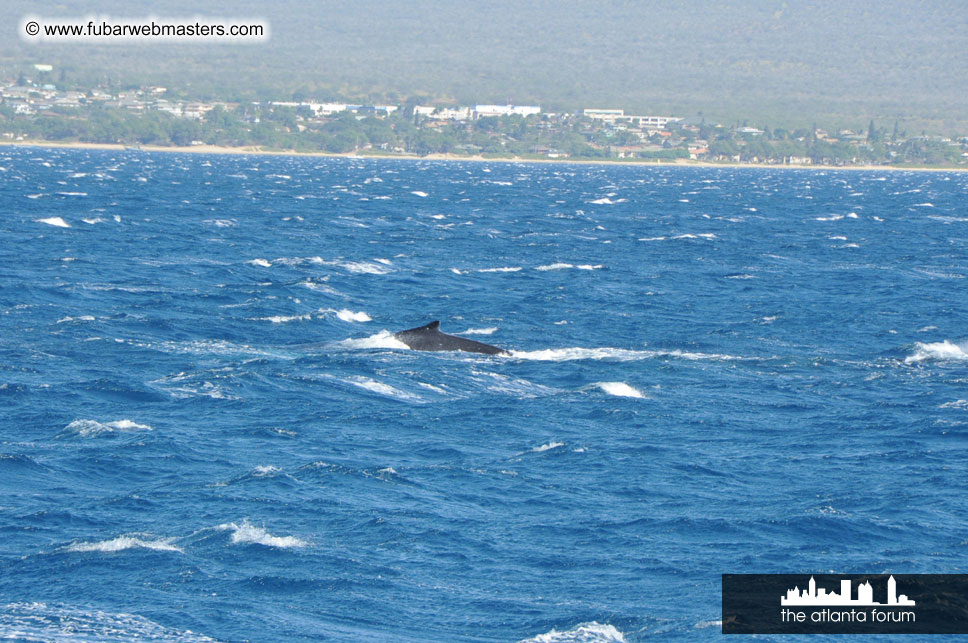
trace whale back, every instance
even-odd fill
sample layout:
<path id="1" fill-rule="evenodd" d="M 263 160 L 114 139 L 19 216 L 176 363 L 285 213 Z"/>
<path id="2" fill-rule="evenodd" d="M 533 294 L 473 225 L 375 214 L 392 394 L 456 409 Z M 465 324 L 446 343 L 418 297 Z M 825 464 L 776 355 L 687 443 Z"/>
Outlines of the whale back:
<path id="1" fill-rule="evenodd" d="M 503 349 L 480 342 L 444 333 L 439 330 L 440 322 L 435 320 L 425 325 L 396 333 L 394 337 L 414 350 L 431 351 L 458 351 L 493 355 L 510 354 Z"/>

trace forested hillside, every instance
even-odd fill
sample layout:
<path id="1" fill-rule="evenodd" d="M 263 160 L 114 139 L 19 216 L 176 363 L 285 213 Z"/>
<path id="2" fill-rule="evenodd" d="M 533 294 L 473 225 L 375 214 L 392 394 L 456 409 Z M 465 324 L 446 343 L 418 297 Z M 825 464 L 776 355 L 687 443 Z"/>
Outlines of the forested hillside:
<path id="1" fill-rule="evenodd" d="M 555 110 L 590 106 L 623 108 L 632 112 L 665 113 L 782 126 L 832 122 L 902 119 L 904 123 L 937 131 L 963 130 L 968 121 L 968 18 L 964 2 L 890 0 L 879 2 L 745 0 L 723 3 L 689 0 L 675 2 L 532 0 L 494 0 L 483 4 L 445 0 L 377 1 L 209 2 L 202 7 L 187 1 L 101 0 L 96 15 L 182 17 L 201 15 L 262 18 L 272 27 L 270 43 L 243 45 L 61 45 L 24 43 L 16 32 L 22 16 L 31 14 L 47 18 L 88 16 L 74 4 L 6 0 L 0 9 L 5 35 L 0 41 L 0 73 L 10 77 L 34 62 L 55 64 L 54 80 L 80 86 L 108 81 L 120 85 L 160 84 L 195 98 L 250 99 L 306 97 L 399 102 L 409 99 L 461 103 L 514 101 Z"/>

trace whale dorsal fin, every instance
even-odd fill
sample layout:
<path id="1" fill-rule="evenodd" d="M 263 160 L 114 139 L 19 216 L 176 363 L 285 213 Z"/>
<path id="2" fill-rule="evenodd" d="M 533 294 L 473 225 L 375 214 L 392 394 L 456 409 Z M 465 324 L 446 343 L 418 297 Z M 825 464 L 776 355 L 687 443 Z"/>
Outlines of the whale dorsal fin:
<path id="1" fill-rule="evenodd" d="M 431 322 L 422 328 L 431 331 L 439 331 L 440 322 L 435 320 Z"/>

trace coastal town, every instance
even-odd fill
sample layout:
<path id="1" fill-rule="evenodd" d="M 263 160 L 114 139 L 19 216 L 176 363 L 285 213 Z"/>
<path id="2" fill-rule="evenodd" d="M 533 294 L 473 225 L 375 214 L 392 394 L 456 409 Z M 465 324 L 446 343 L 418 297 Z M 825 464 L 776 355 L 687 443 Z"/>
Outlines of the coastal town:
<path id="1" fill-rule="evenodd" d="M 907 132 L 897 123 L 869 123 L 865 128 L 773 128 L 758 124 L 713 122 L 706 118 L 632 113 L 617 107 L 588 107 L 572 111 L 548 111 L 537 105 L 497 104 L 448 105 L 409 100 L 400 104 L 358 104 L 301 97 L 290 100 L 230 101 L 192 100 L 180 92 L 162 86 L 67 88 L 58 85 L 53 65 L 35 64 L 31 74 L 0 80 L 0 141 L 80 143 L 173 147 L 220 146 L 255 150 L 412 156 L 443 155 L 461 157 L 662 162 L 701 162 L 803 166 L 889 165 L 898 166 L 968 166 L 968 134 L 957 136 Z"/>

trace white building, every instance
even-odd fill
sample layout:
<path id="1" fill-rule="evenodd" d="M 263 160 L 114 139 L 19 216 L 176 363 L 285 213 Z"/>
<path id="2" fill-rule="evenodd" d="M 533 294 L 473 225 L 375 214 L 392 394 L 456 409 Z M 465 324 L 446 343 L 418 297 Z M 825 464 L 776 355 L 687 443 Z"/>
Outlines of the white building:
<path id="1" fill-rule="evenodd" d="M 631 115 L 624 117 L 631 121 L 641 129 L 652 129 L 659 130 L 664 129 L 670 123 L 674 123 L 683 120 L 683 118 L 667 116 L 636 116 Z"/>
<path id="2" fill-rule="evenodd" d="M 439 120 L 450 120 L 461 121 L 470 119 L 472 115 L 472 111 L 470 107 L 445 107 L 423 106 L 415 106 L 413 114 Z"/>
<path id="3" fill-rule="evenodd" d="M 491 105 L 476 105 L 474 109 L 475 118 L 499 116 L 521 115 L 526 117 L 532 115 L 540 114 L 541 110 L 540 106 Z"/>
<path id="4" fill-rule="evenodd" d="M 682 118 L 667 116 L 648 116 L 625 114 L 624 110 L 620 109 L 610 109 L 586 108 L 580 111 L 583 116 L 594 119 L 603 121 L 612 125 L 621 120 L 626 121 L 639 129 L 655 131 L 662 131 L 669 123 L 680 122 Z"/>
<path id="5" fill-rule="evenodd" d="M 617 119 L 624 118 L 624 110 L 620 109 L 608 109 L 586 108 L 581 111 L 582 115 L 591 118 L 605 121 L 613 124 Z"/>

